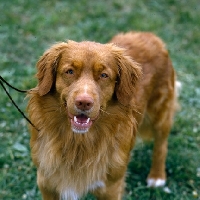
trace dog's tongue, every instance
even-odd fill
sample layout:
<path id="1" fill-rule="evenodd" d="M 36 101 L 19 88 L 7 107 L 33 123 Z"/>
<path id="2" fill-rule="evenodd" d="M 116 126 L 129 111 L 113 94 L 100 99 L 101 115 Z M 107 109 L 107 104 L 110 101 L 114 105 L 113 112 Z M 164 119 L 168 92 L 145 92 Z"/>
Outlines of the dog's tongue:
<path id="1" fill-rule="evenodd" d="M 74 116 L 74 120 L 79 123 L 88 123 L 90 121 L 90 117 L 89 119 L 86 115 L 77 115 L 79 116 Z"/>
<path id="2" fill-rule="evenodd" d="M 71 124 L 73 132 L 78 133 L 84 133 L 88 132 L 89 129 L 92 124 L 92 122 L 86 115 L 80 114 L 82 115 L 74 116 L 71 120 Z"/>

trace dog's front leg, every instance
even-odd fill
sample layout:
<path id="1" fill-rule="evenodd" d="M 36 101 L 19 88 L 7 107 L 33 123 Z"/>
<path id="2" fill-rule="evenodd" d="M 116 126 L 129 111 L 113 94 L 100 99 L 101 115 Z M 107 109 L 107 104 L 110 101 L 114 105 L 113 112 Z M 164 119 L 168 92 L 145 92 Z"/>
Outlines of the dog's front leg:
<path id="1" fill-rule="evenodd" d="M 104 188 L 100 188 L 93 192 L 93 193 L 97 198 L 99 200 L 120 200 L 122 199 L 122 195 L 124 191 L 124 187 L 125 183 L 124 182 L 124 178 L 120 179 L 114 182 L 112 181 L 107 181 L 106 186 Z"/>
<path id="2" fill-rule="evenodd" d="M 39 186 L 39 188 L 42 194 L 42 199 L 45 200 L 60 200 L 60 199 L 59 195 L 55 192 L 51 191 L 47 189 L 42 186 Z"/>
<path id="3" fill-rule="evenodd" d="M 44 177 L 39 171 L 38 169 L 37 174 L 37 183 L 39 188 L 42 195 L 42 199 L 45 200 L 60 200 L 60 195 L 49 186 L 48 182 Z"/>

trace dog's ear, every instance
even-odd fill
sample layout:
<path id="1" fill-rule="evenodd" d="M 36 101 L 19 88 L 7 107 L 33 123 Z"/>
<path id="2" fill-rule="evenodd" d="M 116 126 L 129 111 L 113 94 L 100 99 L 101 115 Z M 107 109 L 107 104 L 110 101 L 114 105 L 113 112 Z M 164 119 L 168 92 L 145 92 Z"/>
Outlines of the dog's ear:
<path id="1" fill-rule="evenodd" d="M 114 51 L 114 55 L 117 62 L 118 68 L 118 77 L 115 89 L 116 95 L 117 98 L 120 103 L 125 106 L 129 105 L 130 101 L 132 98 L 134 94 L 135 85 L 136 85 L 142 73 L 141 68 L 139 65 L 139 64 L 132 60 L 130 56 L 127 56 L 125 52 L 127 50 L 114 46 L 113 45 Z"/>
<path id="2" fill-rule="evenodd" d="M 38 79 L 38 91 L 40 96 L 42 96 L 48 93 L 51 89 L 53 85 L 55 79 L 56 71 L 58 65 L 60 60 L 63 49 L 66 48 L 67 44 L 67 43 L 62 42 L 64 43 L 59 43 L 54 45 L 43 54 L 37 63 L 37 72 L 36 76 Z"/>

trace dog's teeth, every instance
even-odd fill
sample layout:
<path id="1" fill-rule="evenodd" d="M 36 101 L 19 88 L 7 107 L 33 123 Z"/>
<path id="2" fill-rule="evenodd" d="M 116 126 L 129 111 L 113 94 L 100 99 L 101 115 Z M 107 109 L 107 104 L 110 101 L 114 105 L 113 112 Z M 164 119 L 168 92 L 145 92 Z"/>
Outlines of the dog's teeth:
<path id="1" fill-rule="evenodd" d="M 90 119 L 89 117 L 86 122 L 87 123 L 89 123 Z"/>
<path id="2" fill-rule="evenodd" d="M 74 116 L 74 122 L 77 122 L 77 118 L 78 117 Z"/>

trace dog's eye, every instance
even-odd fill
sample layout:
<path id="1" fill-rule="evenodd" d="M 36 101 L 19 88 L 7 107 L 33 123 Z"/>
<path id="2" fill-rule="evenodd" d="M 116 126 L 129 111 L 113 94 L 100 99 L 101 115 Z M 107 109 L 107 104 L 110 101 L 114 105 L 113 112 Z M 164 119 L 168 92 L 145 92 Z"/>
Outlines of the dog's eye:
<path id="1" fill-rule="evenodd" d="M 74 73 L 75 72 L 71 69 L 70 69 L 66 71 L 66 75 L 67 74 L 73 75 Z"/>
<path id="2" fill-rule="evenodd" d="M 105 73 L 103 73 L 99 76 L 102 78 L 107 78 L 109 76 Z"/>

